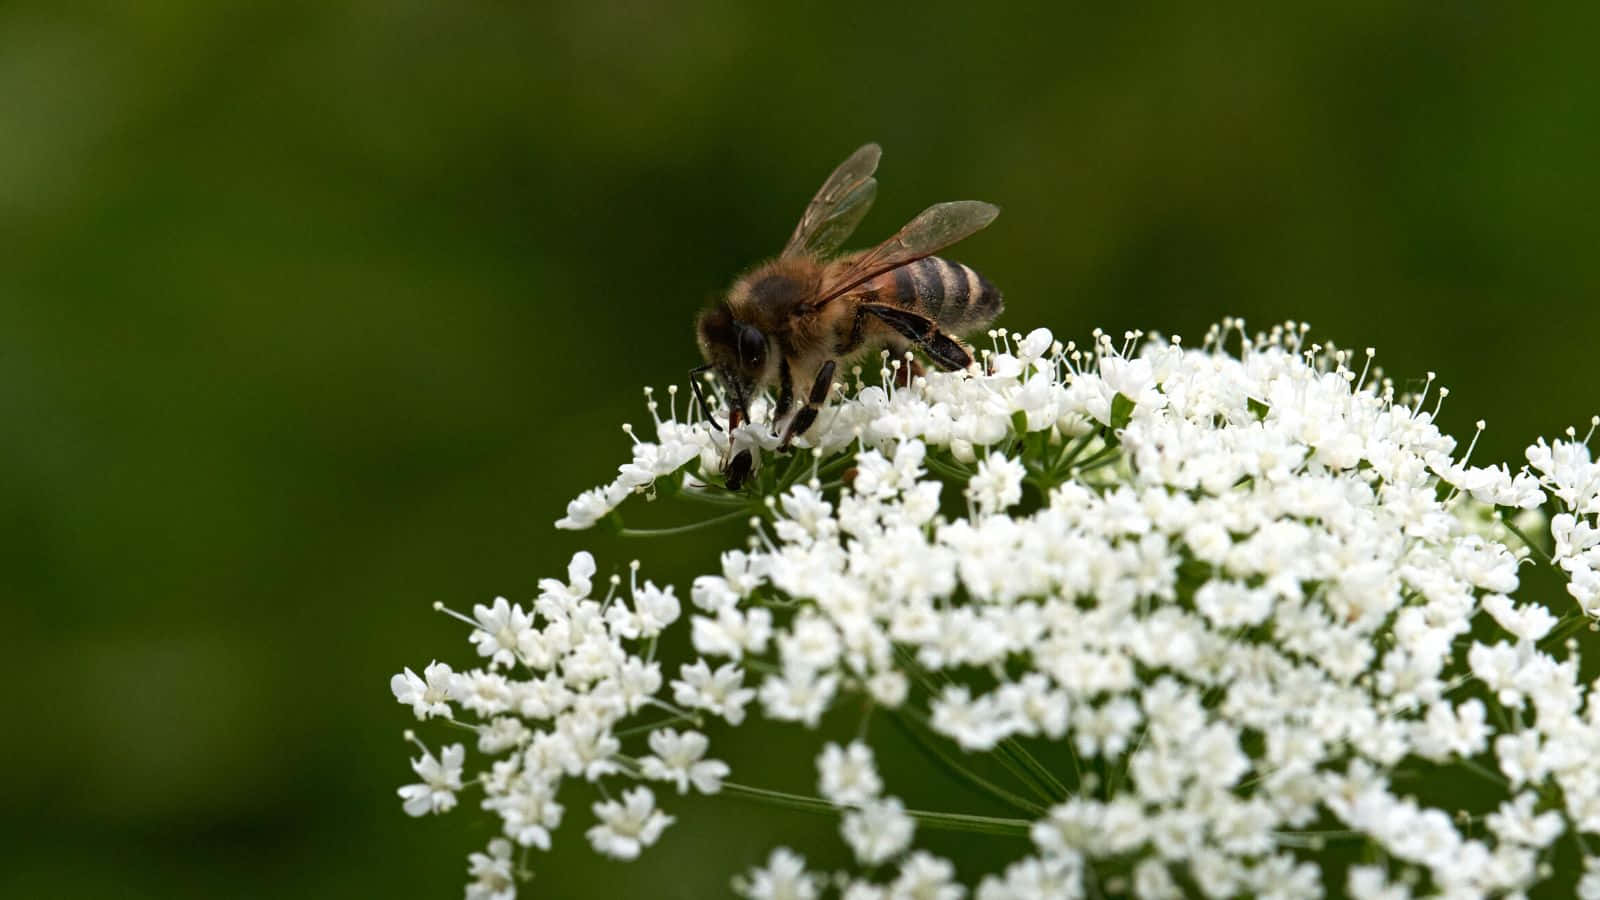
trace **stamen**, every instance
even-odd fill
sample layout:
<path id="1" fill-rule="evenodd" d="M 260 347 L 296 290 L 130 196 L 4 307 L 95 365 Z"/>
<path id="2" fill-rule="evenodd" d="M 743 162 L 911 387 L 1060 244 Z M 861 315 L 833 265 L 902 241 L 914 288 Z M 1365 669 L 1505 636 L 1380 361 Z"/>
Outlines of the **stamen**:
<path id="1" fill-rule="evenodd" d="M 467 624 L 475 629 L 480 627 L 478 622 L 474 619 L 469 617 L 446 606 L 442 602 L 436 601 L 432 605 L 433 611 L 440 612 Z"/>
<path id="2" fill-rule="evenodd" d="M 431 751 L 420 739 L 413 729 L 406 729 L 402 735 L 404 740 L 413 744 L 421 750 L 426 756 L 432 756 Z"/>
<path id="3" fill-rule="evenodd" d="M 1422 405 L 1437 374 L 1429 370 L 1423 389 L 1417 397 L 1412 410 L 1413 416 L 1419 412 Z"/>
<path id="4" fill-rule="evenodd" d="M 1486 427 L 1486 420 L 1480 419 L 1475 422 L 1475 432 L 1461 460 L 1461 465 L 1463 468 L 1467 466 L 1477 442 Z"/>
<path id="5" fill-rule="evenodd" d="M 769 538 L 762 527 L 763 521 L 760 516 L 749 516 L 748 523 L 752 531 L 753 539 L 758 541 L 766 548 L 767 552 L 777 555 L 779 551 L 777 547 Z"/>

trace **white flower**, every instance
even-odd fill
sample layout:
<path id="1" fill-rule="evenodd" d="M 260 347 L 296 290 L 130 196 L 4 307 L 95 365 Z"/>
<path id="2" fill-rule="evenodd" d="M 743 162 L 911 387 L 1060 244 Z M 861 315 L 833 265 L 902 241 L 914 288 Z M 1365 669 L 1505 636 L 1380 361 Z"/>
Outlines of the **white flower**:
<path id="1" fill-rule="evenodd" d="M 884 786 L 876 770 L 871 748 L 858 740 L 843 748 L 834 743 L 827 743 L 817 759 L 819 774 L 819 791 L 822 797 L 840 806 L 860 806 L 877 797 Z"/>
<path id="2" fill-rule="evenodd" d="M 1546 847 L 1562 834 L 1566 826 L 1560 811 L 1552 809 L 1536 815 L 1533 810 L 1540 798 L 1532 791 L 1523 791 L 1513 799 L 1501 804 L 1500 808 L 1486 817 L 1486 825 L 1503 841 L 1539 848 Z"/>
<path id="3" fill-rule="evenodd" d="M 756 694 L 755 690 L 743 687 L 743 670 L 731 663 L 723 664 L 713 672 L 703 660 L 680 667 L 681 678 L 672 682 L 675 702 L 684 707 L 706 710 L 725 719 L 732 725 L 737 725 L 744 720 L 744 708 Z"/>
<path id="4" fill-rule="evenodd" d="M 466 887 L 466 900 L 514 900 L 517 892 L 511 855 L 512 849 L 510 842 L 502 838 L 495 838 L 488 843 L 488 853 L 475 852 L 468 855 L 468 875 L 474 880 Z"/>
<path id="5" fill-rule="evenodd" d="M 838 684 L 838 677 L 831 674 L 824 675 L 815 670 L 799 666 L 785 667 L 780 675 L 768 676 L 761 685 L 760 698 L 766 715 L 774 719 L 801 722 L 808 727 L 816 727 L 835 694 Z"/>
<path id="6" fill-rule="evenodd" d="M 672 728 L 653 730 L 649 736 L 649 744 L 655 755 L 643 757 L 640 761 L 643 775 L 648 778 L 674 782 L 680 794 L 686 793 L 690 785 L 703 794 L 717 793 L 721 788 L 721 782 L 730 772 L 728 765 L 718 760 L 702 759 L 709 745 L 708 738 L 698 732 L 688 731 L 680 734 Z"/>
<path id="7" fill-rule="evenodd" d="M 1084 896 L 1081 859 L 1077 856 L 1068 854 L 1048 857 L 1026 857 L 1008 867 L 1002 877 L 988 876 L 981 881 L 977 893 L 977 900 L 1075 900 Z M 1142 897 L 1153 896 L 1141 890 L 1138 895 Z"/>
<path id="8" fill-rule="evenodd" d="M 586 835 L 594 849 L 603 855 L 618 859 L 629 860 L 637 858 L 644 848 L 654 844 L 666 827 L 674 822 L 675 818 L 655 809 L 655 797 L 649 789 L 641 786 L 623 793 L 621 802 L 610 800 L 594 804 L 593 811 L 600 823 L 587 830 Z"/>
<path id="9" fill-rule="evenodd" d="M 922 465 L 925 455 L 925 449 L 922 441 L 910 440 L 900 444 L 891 460 L 874 450 L 863 453 L 857 458 L 857 470 L 851 489 L 857 496 L 887 499 L 915 485 L 923 473 Z"/>
<path id="10" fill-rule="evenodd" d="M 1600 900 L 1600 857 L 1586 855 L 1583 860 L 1584 866 L 1584 873 L 1579 882 L 1576 889 L 1576 895 L 1582 900 Z"/>
<path id="11" fill-rule="evenodd" d="M 1041 327 L 1031 330 L 1022 341 L 1019 348 L 1019 355 L 1023 360 L 1032 361 L 1042 357 L 1052 346 L 1054 342 L 1054 337 L 1050 329 Z"/>
<path id="12" fill-rule="evenodd" d="M 492 607 L 474 605 L 473 612 L 479 628 L 471 634 L 472 643 L 476 644 L 480 655 L 491 658 L 492 665 L 509 667 L 517 661 L 518 650 L 524 641 L 534 640 L 537 633 L 532 626 L 532 617 L 518 606 L 509 604 L 505 597 L 497 597 Z"/>
<path id="13" fill-rule="evenodd" d="M 567 530 L 585 530 L 592 527 L 612 511 L 615 507 L 626 495 L 626 490 L 619 495 L 607 487 L 598 487 L 587 490 L 568 503 L 565 515 L 555 522 L 555 528 Z"/>
<path id="14" fill-rule="evenodd" d="M 765 651 L 772 633 L 772 617 L 768 610 L 761 608 L 742 610 L 731 604 L 718 609 L 715 618 L 697 615 L 692 617 L 692 641 L 696 652 L 708 656 L 724 656 L 737 660 L 742 659 L 745 653 L 761 653 Z"/>
<path id="15" fill-rule="evenodd" d="M 1026 472 L 1021 462 L 1009 458 L 995 451 L 979 462 L 977 472 L 968 483 L 967 493 L 981 513 L 994 513 L 1003 511 L 1021 501 L 1021 488 Z"/>
<path id="16" fill-rule="evenodd" d="M 462 773 L 465 754 L 464 745 L 457 743 L 444 748 L 438 759 L 424 748 L 422 757 L 411 760 L 413 771 L 423 779 L 421 783 L 401 787 L 398 792 L 404 803 L 405 812 L 412 816 L 447 812 L 456 806 L 456 791 L 462 790 Z"/>
<path id="17" fill-rule="evenodd" d="M 1483 609 L 1489 613 L 1501 627 L 1521 641 L 1539 641 L 1555 626 L 1557 619 L 1542 606 L 1534 604 L 1514 604 L 1506 595 L 1497 593 L 1485 597 L 1482 602 Z"/>
<path id="18" fill-rule="evenodd" d="M 550 831 L 559 825 L 565 809 L 554 800 L 556 786 L 537 777 L 525 774 L 510 782 L 503 790 L 495 792 L 483 802 L 483 808 L 496 812 L 502 817 L 505 834 L 521 846 L 534 846 L 547 851 L 551 845 Z"/>
<path id="19" fill-rule="evenodd" d="M 919 850 L 911 853 L 902 864 L 899 875 L 889 887 L 890 900 L 960 900 L 965 894 L 965 889 L 954 881 L 955 867 L 948 861 Z"/>
<path id="20" fill-rule="evenodd" d="M 773 850 L 765 867 L 752 868 L 745 877 L 735 879 L 734 885 L 736 893 L 750 900 L 817 900 L 820 896 L 819 878 L 805 871 L 805 858 L 784 847 L 778 847 Z"/>
<path id="21" fill-rule="evenodd" d="M 1270 593 L 1260 588 L 1251 588 L 1241 583 L 1230 581 L 1210 581 L 1201 587 L 1195 597 L 1196 608 L 1219 628 L 1236 628 L 1260 624 L 1272 612 L 1272 598 Z"/>
<path id="22" fill-rule="evenodd" d="M 620 601 L 613 602 L 606 610 L 606 620 L 616 635 L 630 640 L 655 637 L 679 617 L 681 608 L 671 586 L 662 590 L 647 580 L 644 585 L 633 591 L 633 609 Z"/>
<path id="23" fill-rule="evenodd" d="M 489 724 L 479 728 L 478 751 L 487 754 L 497 754 L 526 743 L 532 732 L 520 719 L 510 716 L 495 717 Z"/>
<path id="24" fill-rule="evenodd" d="M 555 605 L 546 607 L 546 615 L 550 615 L 552 611 L 558 611 L 564 616 L 580 602 L 588 598 L 592 589 L 592 579 L 597 569 L 593 556 L 586 551 L 577 551 L 571 558 L 568 565 L 568 582 L 564 584 L 556 579 L 549 578 L 539 579 L 540 600 Z"/>
<path id="25" fill-rule="evenodd" d="M 904 807 L 897 798 L 888 797 L 873 801 L 846 813 L 843 818 L 841 833 L 858 861 L 865 865 L 874 866 L 884 862 L 903 852 L 909 846 L 914 830 L 914 822 L 904 811 Z"/>
<path id="26" fill-rule="evenodd" d="M 1354 900 L 1410 900 L 1412 894 L 1409 886 L 1404 883 L 1391 882 L 1383 868 L 1375 865 L 1352 866 L 1347 875 L 1347 891 Z"/>
<path id="27" fill-rule="evenodd" d="M 451 679 L 451 692 L 453 697 L 467 709 L 487 718 L 508 711 L 513 699 L 513 693 L 508 679 L 500 673 L 481 669 L 475 669 L 467 672 L 455 674 Z"/>
<path id="28" fill-rule="evenodd" d="M 435 661 L 430 663 L 424 670 L 425 679 L 416 675 L 409 667 L 402 674 L 393 676 L 391 680 L 391 689 L 397 701 L 411 706 L 417 719 L 422 720 L 434 716 L 450 717 L 451 713 L 450 700 L 453 673 L 449 665 Z"/>

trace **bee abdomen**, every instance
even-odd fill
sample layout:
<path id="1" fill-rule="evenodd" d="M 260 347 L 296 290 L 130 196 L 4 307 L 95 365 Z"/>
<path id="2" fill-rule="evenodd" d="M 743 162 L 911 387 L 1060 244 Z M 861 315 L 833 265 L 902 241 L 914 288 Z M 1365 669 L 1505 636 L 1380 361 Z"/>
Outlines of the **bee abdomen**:
<path id="1" fill-rule="evenodd" d="M 936 257 L 927 257 L 889 272 L 890 290 L 881 293 L 893 293 L 897 305 L 918 310 L 947 330 L 959 332 L 986 324 L 997 316 L 1003 305 L 1002 296 L 998 289 L 970 267 Z"/>

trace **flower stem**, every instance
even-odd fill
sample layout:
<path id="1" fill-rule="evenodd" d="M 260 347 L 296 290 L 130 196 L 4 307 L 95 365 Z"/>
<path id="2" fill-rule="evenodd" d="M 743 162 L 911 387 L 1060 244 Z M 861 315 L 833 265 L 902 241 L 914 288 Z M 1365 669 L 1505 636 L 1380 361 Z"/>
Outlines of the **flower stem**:
<path id="1" fill-rule="evenodd" d="M 1008 752 L 1006 745 L 1002 744 L 999 751 L 993 757 L 1024 786 L 1033 792 L 1043 801 L 1052 802 L 1057 799 L 1046 785 L 1030 775 L 1027 769 Z M 911 653 L 900 647 L 896 647 L 895 651 L 905 669 L 931 697 L 939 694 L 932 675 L 923 669 Z M 920 717 L 926 726 L 926 718 L 909 706 L 902 709 L 909 714 Z"/>
<path id="2" fill-rule="evenodd" d="M 924 753 L 949 772 L 999 800 L 1022 811 L 1041 816 L 1047 809 L 1042 805 L 993 783 L 964 766 L 937 746 L 927 735 L 913 725 L 904 714 L 897 711 L 891 719 L 903 732 L 909 736 Z"/>
<path id="3" fill-rule="evenodd" d="M 918 810 L 905 810 L 906 814 L 913 818 L 919 825 L 935 829 L 1015 836 L 1027 836 L 1032 824 L 1029 820 Z M 723 792 L 781 807 L 825 814 L 833 814 L 846 809 L 823 799 L 725 781 L 721 784 Z"/>
<path id="4" fill-rule="evenodd" d="M 1000 745 L 1002 752 L 1006 752 L 1051 794 L 1058 800 L 1063 800 L 1072 796 L 1073 792 L 1033 755 L 1015 738 L 1007 738 Z"/>
<path id="5" fill-rule="evenodd" d="M 649 723 L 613 731 L 611 736 L 620 739 L 652 731 L 680 722 L 689 722 L 698 727 L 702 724 L 698 717 L 683 715 L 675 715 Z"/>
<path id="6" fill-rule="evenodd" d="M 1570 612 L 1563 617 L 1546 637 L 1539 641 L 1539 647 L 1543 649 L 1555 646 L 1577 631 L 1590 621 L 1588 617 L 1581 609 Z"/>
<path id="7" fill-rule="evenodd" d="M 924 459 L 924 465 L 939 474 L 960 481 L 964 481 L 971 478 L 973 473 L 962 470 L 959 466 L 944 462 L 932 457 L 928 457 Z"/>
<path id="8" fill-rule="evenodd" d="M 726 514 L 697 522 L 675 527 L 652 529 L 638 529 L 624 528 L 620 530 L 619 534 L 624 537 L 636 538 L 668 536 L 690 532 L 719 524 L 739 518 L 748 518 L 752 513 L 746 507 Z"/>
<path id="9" fill-rule="evenodd" d="M 1542 547 L 1536 544 L 1514 524 L 1502 516 L 1500 523 L 1511 533 L 1524 543 L 1531 551 L 1535 553 L 1547 564 L 1555 566 L 1554 559 Z"/>
<path id="10" fill-rule="evenodd" d="M 694 488 L 685 488 L 680 491 L 680 496 L 710 505 L 727 507 L 732 506 L 743 508 L 748 508 L 750 503 L 749 499 L 741 495 L 729 492 L 712 492 Z"/>
<path id="11" fill-rule="evenodd" d="M 1503 788 L 1507 786 L 1507 780 L 1500 774 L 1490 769 L 1474 760 L 1463 757 L 1458 760 L 1464 768 Z"/>

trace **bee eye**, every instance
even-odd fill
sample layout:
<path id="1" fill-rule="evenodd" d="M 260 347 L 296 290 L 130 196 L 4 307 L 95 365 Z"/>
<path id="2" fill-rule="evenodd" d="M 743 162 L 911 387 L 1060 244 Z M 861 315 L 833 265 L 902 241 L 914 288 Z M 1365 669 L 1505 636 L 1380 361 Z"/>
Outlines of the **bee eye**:
<path id="1" fill-rule="evenodd" d="M 746 326 L 740 329 L 739 346 L 741 360 L 746 368 L 758 368 L 763 364 L 766 350 L 765 338 L 760 331 L 754 328 Z"/>

